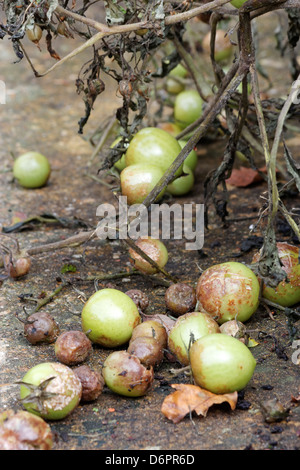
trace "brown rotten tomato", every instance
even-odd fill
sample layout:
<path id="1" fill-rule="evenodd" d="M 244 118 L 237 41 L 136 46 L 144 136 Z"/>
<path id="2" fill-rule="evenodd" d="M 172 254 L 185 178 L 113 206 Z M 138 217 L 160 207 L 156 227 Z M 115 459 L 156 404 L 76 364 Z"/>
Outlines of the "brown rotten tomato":
<path id="1" fill-rule="evenodd" d="M 15 411 L 11 409 L 0 413 L 0 450 L 51 450 L 53 445 L 53 438 L 50 426 L 41 418 L 26 411 Z"/>
<path id="2" fill-rule="evenodd" d="M 299 247 L 282 242 L 278 242 L 277 246 L 279 258 L 282 265 L 282 269 L 287 273 L 287 279 L 280 282 L 276 288 L 269 287 L 265 285 L 263 287 L 263 297 L 275 303 L 285 307 L 290 307 L 300 302 L 300 274 L 299 251 Z M 252 260 L 253 264 L 259 261 L 260 253 L 257 253 Z"/>
<path id="3" fill-rule="evenodd" d="M 165 296 L 165 302 L 168 309 L 177 317 L 186 313 L 194 310 L 197 302 L 196 296 L 196 292 L 194 288 L 186 284 L 182 283 L 172 284 L 166 291 Z"/>
<path id="4" fill-rule="evenodd" d="M 141 363 L 138 357 L 130 354 L 126 351 L 115 351 L 107 357 L 104 363 L 102 372 L 105 383 L 112 391 L 120 395 L 131 397 L 137 397 L 145 395 L 153 383 L 154 377 L 153 367 L 147 368 Z"/>
<path id="5" fill-rule="evenodd" d="M 154 337 L 146 336 L 137 336 L 134 340 L 130 341 L 129 346 L 127 350 L 128 353 L 134 355 L 140 359 L 140 362 L 146 366 L 153 366 L 159 365 L 162 361 L 164 356 L 162 347 L 160 343 Z"/>
<path id="6" fill-rule="evenodd" d="M 88 356 L 92 350 L 92 344 L 89 338 L 81 331 L 68 331 L 59 335 L 55 343 L 55 354 L 58 360 L 64 364 L 69 365 L 74 365 L 85 361 Z"/>
<path id="7" fill-rule="evenodd" d="M 82 365 L 72 370 L 79 379 L 82 385 L 82 391 L 81 402 L 90 402 L 96 400 L 101 394 L 103 390 L 104 386 L 104 380 L 101 373 L 97 371 L 92 370 L 88 365 Z"/>
<path id="8" fill-rule="evenodd" d="M 60 332 L 59 327 L 52 316 L 46 312 L 36 312 L 28 317 L 24 323 L 24 334 L 27 340 L 32 344 L 47 343 L 51 343 L 55 342 Z"/>
<path id="9" fill-rule="evenodd" d="M 234 319 L 243 322 L 249 319 L 257 309 L 259 302 L 259 283 L 257 278 L 253 271 L 242 263 L 234 262 L 227 262 L 221 264 L 215 265 L 205 270 L 199 278 L 196 290 L 197 299 L 205 311 L 214 317 L 219 324 Z"/>

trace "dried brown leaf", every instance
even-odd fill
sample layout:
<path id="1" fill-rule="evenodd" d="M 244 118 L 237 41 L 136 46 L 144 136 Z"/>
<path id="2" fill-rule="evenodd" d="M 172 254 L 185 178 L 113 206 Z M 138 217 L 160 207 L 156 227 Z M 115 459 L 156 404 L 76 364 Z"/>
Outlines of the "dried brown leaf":
<path id="1" fill-rule="evenodd" d="M 188 414 L 194 411 L 199 415 L 206 416 L 209 408 L 215 404 L 220 404 L 226 402 L 228 403 L 233 411 L 236 406 L 238 396 L 237 392 L 226 394 L 222 394 L 218 395 L 201 388 L 195 385 L 187 384 L 172 384 L 172 386 L 176 391 L 167 396 L 164 401 L 161 408 L 162 413 L 175 424 L 179 422 Z"/>

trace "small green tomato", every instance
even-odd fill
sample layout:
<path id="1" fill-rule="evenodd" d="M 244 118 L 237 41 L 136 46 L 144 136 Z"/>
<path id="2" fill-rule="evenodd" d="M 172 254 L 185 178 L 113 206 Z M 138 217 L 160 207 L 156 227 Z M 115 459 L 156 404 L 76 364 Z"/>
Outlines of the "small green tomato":
<path id="1" fill-rule="evenodd" d="M 197 154 L 195 150 L 192 150 L 186 159 L 185 158 L 184 164 L 188 166 L 192 171 L 195 171 L 198 162 L 198 158 Z M 188 142 L 184 140 L 180 140 L 178 141 L 182 149 L 184 148 L 187 143 Z"/>
<path id="2" fill-rule="evenodd" d="M 43 155 L 37 152 L 29 152 L 20 156 L 14 161 L 13 170 L 13 175 L 14 177 L 22 187 L 34 189 L 35 188 L 39 188 L 45 185 L 49 178 L 51 171 L 50 163 L 47 158 Z"/>
<path id="3" fill-rule="evenodd" d="M 90 297 L 83 308 L 81 318 L 83 331 L 85 331 L 92 342 L 108 348 L 116 347 L 124 344 L 130 340 L 133 330 L 141 321 L 140 315 L 137 307 L 131 298 L 124 293 L 116 289 L 107 288 L 99 290 Z"/>
<path id="4" fill-rule="evenodd" d="M 287 279 L 280 282 L 276 288 L 274 288 L 264 285 L 262 293 L 264 298 L 284 307 L 290 307 L 300 302 L 300 274 L 299 251 L 299 247 L 282 242 L 278 242 L 277 246 L 279 258 L 282 264 L 283 268 L 287 275 Z M 256 253 L 253 259 L 253 262 L 258 262 L 260 253 Z"/>
<path id="5" fill-rule="evenodd" d="M 120 159 L 116 162 L 115 161 L 114 166 L 120 173 L 126 166 L 125 155 L 125 151 L 124 153 Z M 117 144 L 121 141 L 122 137 L 120 136 L 118 137 L 117 137 L 111 145 L 110 147 L 111 149 L 117 146 Z"/>
<path id="6" fill-rule="evenodd" d="M 175 138 L 163 129 L 151 127 L 147 127 L 140 130 L 133 138 L 130 143 L 126 152 L 125 162 L 126 160 L 126 166 L 136 164 L 147 164 L 156 166 L 160 168 L 165 172 L 170 166 L 181 151 L 181 147 Z M 182 165 L 174 175 L 179 176 L 182 172 Z"/>
<path id="7" fill-rule="evenodd" d="M 185 86 L 179 79 L 185 78 L 188 72 L 187 71 L 183 66 L 182 64 L 179 64 L 169 73 L 166 84 L 167 91 L 171 94 L 177 94 L 184 90 Z"/>
<path id="8" fill-rule="evenodd" d="M 190 90 L 185 90 L 178 94 L 176 97 L 174 105 L 174 117 L 177 124 L 183 128 L 184 128 L 191 124 L 199 118 L 200 118 L 202 114 L 203 102 L 201 97 L 197 91 L 192 89 Z"/>
<path id="9" fill-rule="evenodd" d="M 220 333 L 219 325 L 213 319 L 209 314 L 201 312 L 189 312 L 179 317 L 176 321 L 168 336 L 168 347 L 182 365 L 189 365 L 189 353 L 192 343 L 203 336 L 209 334 Z"/>
<path id="10" fill-rule="evenodd" d="M 225 31 L 219 29 L 216 31 L 215 44 L 215 54 L 214 56 L 216 61 L 219 62 L 228 61 L 232 57 L 233 51 L 233 46 L 230 41 L 229 37 L 227 36 Z M 211 46 L 210 48 L 211 34 L 209 31 L 204 38 L 202 44 L 203 49 L 206 54 L 210 54 Z"/>
<path id="11" fill-rule="evenodd" d="M 68 366 L 59 363 L 51 362 L 37 364 L 26 373 L 21 382 L 20 393 L 20 398 L 26 410 L 47 420 L 59 420 L 64 418 L 72 412 L 76 408 L 80 401 L 82 392 L 82 386 L 80 380 Z"/>
<path id="12" fill-rule="evenodd" d="M 185 164 L 184 164 L 183 168 L 183 172 L 184 174 L 180 176 L 171 182 L 167 187 L 167 192 L 174 196 L 181 196 L 186 194 L 190 192 L 192 189 L 194 185 L 195 179 L 193 171 Z"/>
<path id="13" fill-rule="evenodd" d="M 248 0 L 232 0 L 230 3 L 237 8 L 239 8 Z"/>
<path id="14" fill-rule="evenodd" d="M 259 302 L 259 282 L 253 271 L 242 263 L 234 262 L 228 262 L 212 266 L 204 271 L 200 277 L 197 285 L 196 292 L 197 298 L 203 309 L 217 319 L 218 324 L 234 319 L 243 322 L 249 319 L 257 309 Z"/>
<path id="15" fill-rule="evenodd" d="M 197 385 L 215 394 L 221 394 L 230 393 L 244 389 L 251 379 L 253 375 L 256 365 L 256 361 L 247 346 L 237 339 L 231 336 L 221 333 L 204 336 L 193 343 L 190 349 L 190 364 L 193 377 Z"/>

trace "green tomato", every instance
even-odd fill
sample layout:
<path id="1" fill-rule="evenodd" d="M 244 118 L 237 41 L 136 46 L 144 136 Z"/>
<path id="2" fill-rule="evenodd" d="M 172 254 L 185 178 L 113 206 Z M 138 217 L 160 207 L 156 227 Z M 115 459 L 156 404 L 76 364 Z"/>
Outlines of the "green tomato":
<path id="1" fill-rule="evenodd" d="M 126 153 L 126 167 L 135 164 L 145 164 L 154 165 L 160 168 L 165 172 L 173 162 L 181 151 L 181 147 L 175 138 L 165 131 L 159 128 L 149 127 L 140 130 L 133 138 L 130 143 Z M 176 171 L 176 176 L 179 176 L 182 172 L 182 166 Z"/>
<path id="2" fill-rule="evenodd" d="M 299 251 L 298 247 L 285 243 L 278 242 L 277 246 L 279 258 L 282 264 L 283 269 L 287 275 L 287 279 L 280 282 L 276 288 L 274 288 L 264 285 L 263 288 L 263 297 L 275 303 L 285 307 L 290 307 L 300 302 L 300 274 Z M 253 262 L 257 262 L 259 259 L 259 252 L 253 257 Z"/>
<path id="3" fill-rule="evenodd" d="M 239 8 L 248 0 L 232 0 L 230 3 L 237 8 Z"/>
<path id="4" fill-rule="evenodd" d="M 189 365 L 189 353 L 192 343 L 203 336 L 209 334 L 220 333 L 220 328 L 217 322 L 216 323 L 209 314 L 201 312 L 191 312 L 183 315 L 178 318 L 175 323 L 168 336 L 168 347 L 182 365 Z"/>
<path id="5" fill-rule="evenodd" d="M 64 418 L 72 412 L 76 408 L 80 401 L 82 393 L 82 384 L 71 368 L 63 364 L 52 362 L 48 362 L 38 364 L 32 368 L 26 373 L 21 382 L 20 393 L 20 398 L 26 410 L 47 420 L 59 420 Z M 53 377 L 45 387 L 45 381 Z M 33 393 L 31 393 L 33 387 Z"/>
<path id="6" fill-rule="evenodd" d="M 114 167 L 120 172 L 126 167 L 125 156 L 125 152 L 120 159 L 118 161 L 114 163 Z M 114 148 L 120 142 L 122 138 L 120 135 L 119 137 L 117 137 L 111 145 L 110 148 Z"/>
<path id="7" fill-rule="evenodd" d="M 217 319 L 218 324 L 234 319 L 243 322 L 249 319 L 257 309 L 259 302 L 259 290 L 260 292 L 259 282 L 253 271 L 242 263 L 234 262 L 228 262 L 212 266 L 204 271 L 200 277 L 197 285 L 196 292 L 197 298 L 203 309 Z"/>
<path id="8" fill-rule="evenodd" d="M 237 339 L 231 336 L 221 333 L 204 336 L 193 343 L 190 349 L 190 363 L 192 374 L 197 385 L 215 394 L 221 394 L 230 393 L 244 389 L 251 379 L 253 375 L 256 365 L 255 359 L 247 346 Z"/>
<path id="9" fill-rule="evenodd" d="M 230 41 L 229 37 L 226 35 L 226 31 L 219 29 L 216 31 L 215 44 L 215 52 L 214 56 L 216 61 L 219 62 L 228 61 L 232 57 L 233 51 L 233 46 Z M 202 44 L 203 49 L 206 54 L 210 54 L 211 46 L 210 48 L 211 35 L 211 31 L 205 35 Z"/>
<path id="10" fill-rule="evenodd" d="M 202 113 L 203 101 L 199 94 L 196 90 L 185 90 L 178 94 L 176 97 L 174 105 L 174 118 L 178 125 L 184 128 L 191 124 L 199 118 L 201 117 Z"/>
<path id="11" fill-rule="evenodd" d="M 45 185 L 49 178 L 51 171 L 50 165 L 48 159 L 43 155 L 37 152 L 28 152 L 18 157 L 14 162 L 13 168 L 13 172 L 14 178 L 18 181 L 20 185 L 26 188 L 39 188 Z"/>
<path id="12" fill-rule="evenodd" d="M 188 166 L 193 172 L 195 170 L 198 162 L 198 158 L 197 154 L 195 150 L 192 150 L 186 159 L 185 158 L 184 165 Z M 187 143 L 188 142 L 184 140 L 180 140 L 178 141 L 182 149 L 184 148 Z"/>
<path id="13" fill-rule="evenodd" d="M 160 180 L 163 176 L 164 172 L 160 167 L 148 164 L 134 164 L 123 169 L 120 176 L 121 188 L 122 195 L 127 197 L 127 204 L 129 205 L 142 203 L 147 196 Z M 165 189 L 158 196 L 156 200 L 157 201 L 164 195 Z"/>
<path id="14" fill-rule="evenodd" d="M 186 77 L 188 73 L 184 66 L 183 65 L 179 63 L 176 67 L 173 68 L 169 74 L 169 76 L 175 77 L 184 78 Z"/>
<path id="15" fill-rule="evenodd" d="M 146 368 L 137 357 L 125 351 L 115 351 L 108 356 L 103 365 L 102 373 L 105 383 L 110 390 L 120 395 L 130 397 L 139 397 L 145 395 L 153 383 L 154 377 L 153 367 Z"/>
<path id="16" fill-rule="evenodd" d="M 98 291 L 89 298 L 83 308 L 81 318 L 83 331 L 85 331 L 92 342 L 108 348 L 113 348 L 125 344 L 130 340 L 133 330 L 141 321 L 140 315 L 137 307 L 131 298 L 124 293 L 116 289 L 105 288 Z"/>
<path id="17" fill-rule="evenodd" d="M 174 137 L 175 137 L 182 132 L 182 129 L 177 124 L 170 122 L 163 122 L 165 123 L 161 123 L 157 126 L 161 129 L 167 132 Z"/>
<path id="18" fill-rule="evenodd" d="M 172 94 L 177 94 L 184 90 L 185 89 L 185 85 L 175 78 L 185 78 L 187 74 L 187 70 L 180 64 L 178 64 L 169 74 L 167 79 L 166 86 L 168 92 Z"/>
<path id="19" fill-rule="evenodd" d="M 194 185 L 195 179 L 193 171 L 185 164 L 184 163 L 183 170 L 184 174 L 180 176 L 171 182 L 167 187 L 167 192 L 174 196 L 181 196 L 186 194 L 191 191 Z"/>

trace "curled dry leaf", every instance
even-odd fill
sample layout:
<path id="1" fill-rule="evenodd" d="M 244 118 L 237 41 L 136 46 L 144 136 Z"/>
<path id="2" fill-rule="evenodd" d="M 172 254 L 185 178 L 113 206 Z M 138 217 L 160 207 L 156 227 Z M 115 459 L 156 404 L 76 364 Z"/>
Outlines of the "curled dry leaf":
<path id="1" fill-rule="evenodd" d="M 182 420 L 186 415 L 194 411 L 199 415 L 205 417 L 210 407 L 215 404 L 220 404 L 226 402 L 228 403 L 233 411 L 235 409 L 238 397 L 237 392 L 226 394 L 222 394 L 218 395 L 210 392 L 197 386 L 189 384 L 172 384 L 171 386 L 177 390 L 166 397 L 162 405 L 161 411 L 165 416 L 176 424 Z"/>

